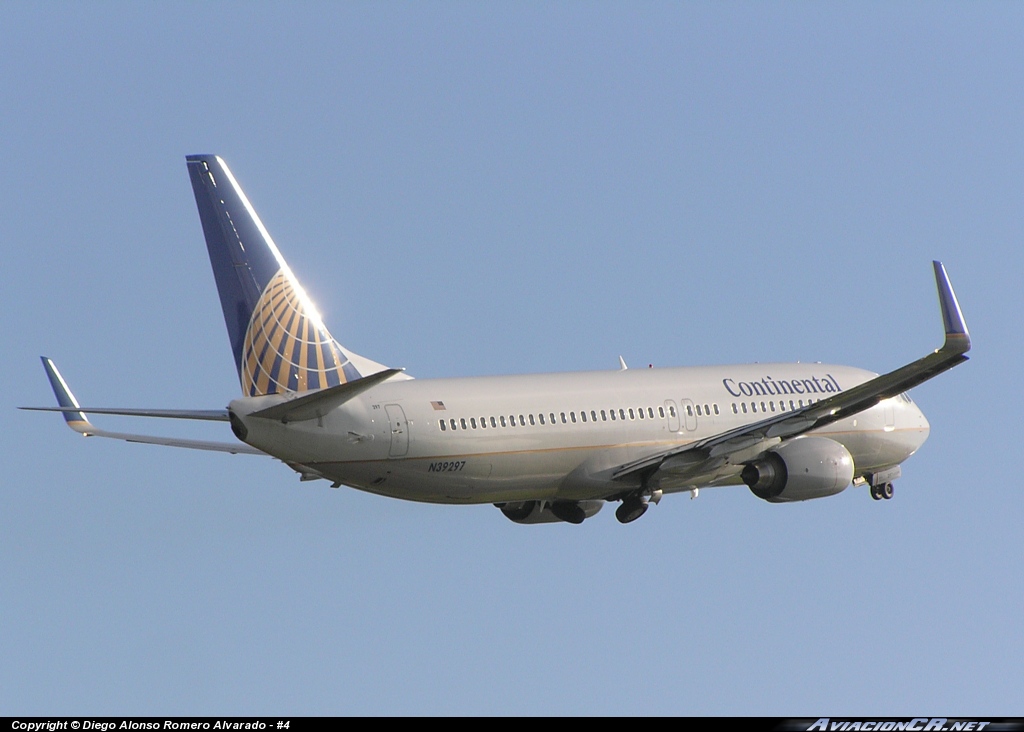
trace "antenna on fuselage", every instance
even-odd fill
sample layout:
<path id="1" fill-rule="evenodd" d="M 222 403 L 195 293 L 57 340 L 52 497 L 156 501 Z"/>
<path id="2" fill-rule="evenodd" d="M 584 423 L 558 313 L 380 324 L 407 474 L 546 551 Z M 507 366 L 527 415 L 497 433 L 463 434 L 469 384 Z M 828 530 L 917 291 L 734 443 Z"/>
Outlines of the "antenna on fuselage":
<path id="1" fill-rule="evenodd" d="M 628 367 L 622 356 L 620 354 L 619 359 L 620 369 L 618 370 L 623 371 L 628 370 Z"/>

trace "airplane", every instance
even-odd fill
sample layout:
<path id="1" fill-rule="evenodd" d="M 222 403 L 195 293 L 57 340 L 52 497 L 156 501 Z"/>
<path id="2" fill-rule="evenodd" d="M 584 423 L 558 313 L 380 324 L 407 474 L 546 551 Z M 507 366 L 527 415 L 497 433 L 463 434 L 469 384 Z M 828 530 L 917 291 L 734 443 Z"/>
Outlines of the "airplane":
<path id="1" fill-rule="evenodd" d="M 61 412 L 68 426 L 81 434 L 143 443 L 275 457 L 297 472 L 301 481 L 320 479 L 393 498 L 447 504 L 492 504 L 516 524 L 581 523 L 612 501 L 621 524 L 635 521 L 666 494 L 688 492 L 693 499 L 705 488 L 746 485 L 756 497 L 775 504 L 837 495 L 851 485 L 866 486 L 874 500 L 890 499 L 902 465 L 927 440 L 930 424 L 906 391 L 966 361 L 972 343 L 958 302 L 942 263 L 932 262 L 945 334 L 942 348 L 882 376 L 860 368 L 816 363 L 771 363 L 629 370 L 620 356 L 618 369 L 589 372 L 419 379 L 349 351 L 332 336 L 225 162 L 216 155 L 189 155 L 186 160 L 243 395 L 219 410 L 82 408 L 51 359 L 41 358 L 59 406 L 22 408 Z M 227 422 L 237 442 L 217 442 L 105 431 L 92 425 L 89 414 Z"/>

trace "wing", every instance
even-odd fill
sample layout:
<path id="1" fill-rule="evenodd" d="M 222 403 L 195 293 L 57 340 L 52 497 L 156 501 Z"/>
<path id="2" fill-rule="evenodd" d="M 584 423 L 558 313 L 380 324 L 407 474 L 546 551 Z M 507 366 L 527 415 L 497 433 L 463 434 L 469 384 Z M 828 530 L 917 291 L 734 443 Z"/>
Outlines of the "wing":
<path id="1" fill-rule="evenodd" d="M 224 452 L 235 454 L 246 454 L 267 455 L 264 452 L 240 442 L 236 443 L 197 440 L 115 432 L 98 429 L 91 423 L 51 359 L 43 357 L 42 361 L 59 406 L 54 408 L 43 408 L 21 407 L 28 410 L 61 412 L 69 427 L 82 435 L 113 438 L 131 442 Z M 229 421 L 227 410 L 170 410 L 114 409 L 103 408 L 92 410 L 97 413 L 114 415 L 160 417 L 181 419 Z"/>
<path id="2" fill-rule="evenodd" d="M 882 401 L 906 391 L 967 360 L 971 341 L 961 310 L 943 265 L 936 260 L 933 264 L 945 332 L 943 347 L 926 356 L 893 371 L 876 377 L 860 385 L 805 407 L 756 422 L 679 447 L 669 449 L 623 465 L 612 472 L 613 479 L 620 479 L 637 476 L 662 478 L 670 476 L 677 480 L 717 471 L 728 465 L 739 465 L 782 441 L 795 437 L 866 410 Z"/>

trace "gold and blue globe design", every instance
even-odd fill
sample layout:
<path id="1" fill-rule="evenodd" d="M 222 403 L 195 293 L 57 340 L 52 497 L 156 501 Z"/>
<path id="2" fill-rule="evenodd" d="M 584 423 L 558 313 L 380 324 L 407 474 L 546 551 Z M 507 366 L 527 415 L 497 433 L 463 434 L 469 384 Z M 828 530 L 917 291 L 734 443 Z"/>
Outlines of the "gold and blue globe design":
<path id="1" fill-rule="evenodd" d="M 305 296 L 283 268 L 272 279 L 264 290 L 251 316 L 243 345 L 240 377 L 244 394 L 253 396 L 320 389 L 341 384 L 359 378 L 359 374 L 327 330 Z"/>

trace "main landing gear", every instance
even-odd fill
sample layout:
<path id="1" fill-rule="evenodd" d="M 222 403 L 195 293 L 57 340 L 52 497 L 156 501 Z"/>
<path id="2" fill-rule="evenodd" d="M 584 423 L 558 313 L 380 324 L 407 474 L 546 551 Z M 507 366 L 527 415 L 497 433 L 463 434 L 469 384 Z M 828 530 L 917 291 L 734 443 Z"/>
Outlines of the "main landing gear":
<path id="1" fill-rule="evenodd" d="M 894 493 L 894 485 L 890 482 L 877 485 L 872 485 L 870 488 L 870 494 L 872 499 L 877 500 L 888 500 L 892 498 Z"/>
<path id="2" fill-rule="evenodd" d="M 663 495 L 661 489 L 653 491 L 642 491 L 631 494 L 623 499 L 621 504 L 617 509 L 615 513 L 617 520 L 624 525 L 638 519 L 647 511 L 650 502 L 657 504 Z"/>
<path id="3" fill-rule="evenodd" d="M 622 501 L 622 503 L 617 509 L 615 513 L 617 520 L 621 523 L 626 524 L 636 520 L 642 516 L 648 509 L 648 502 L 639 496 L 630 496 Z"/>

